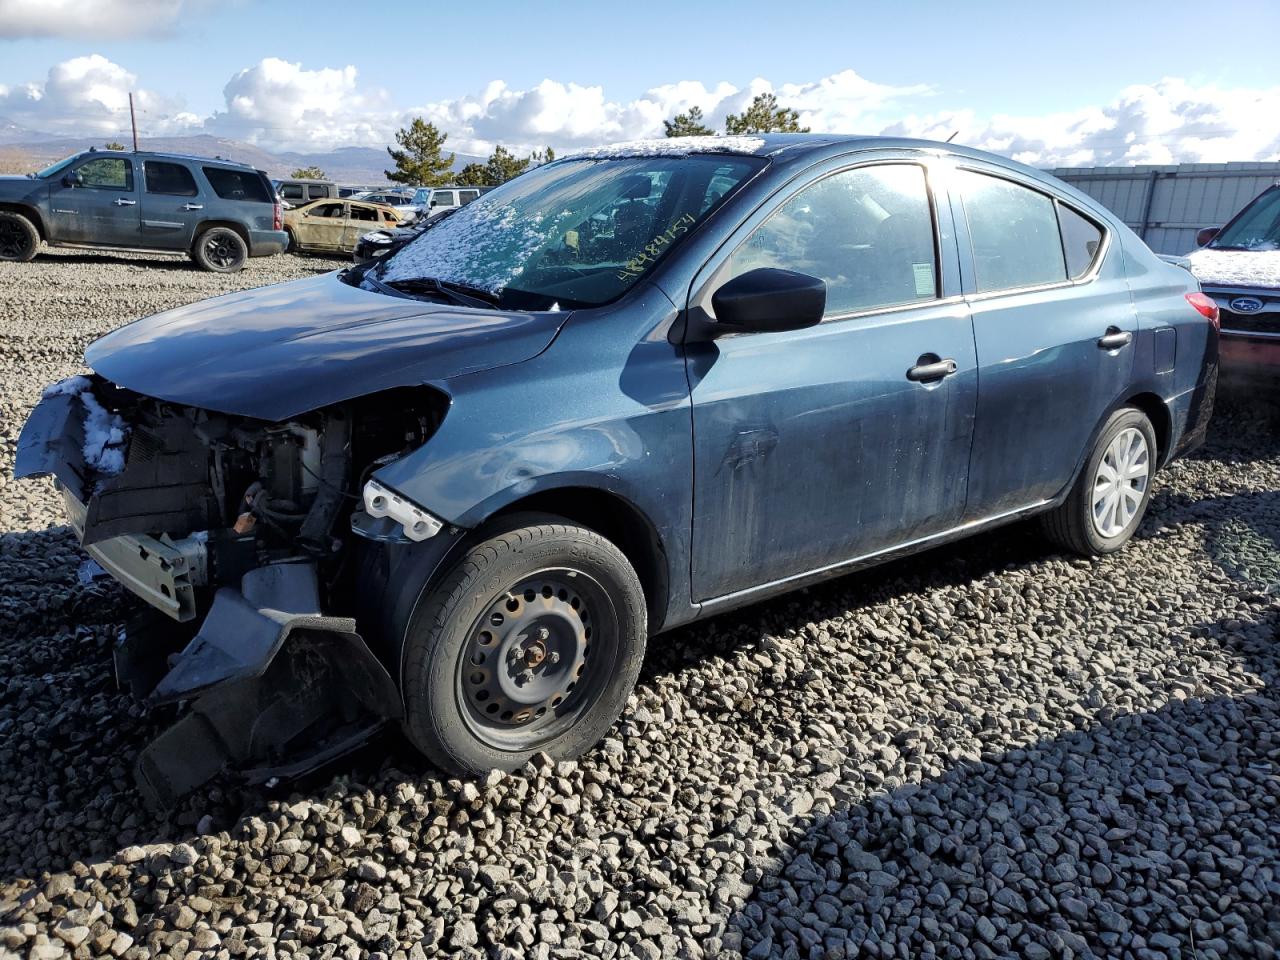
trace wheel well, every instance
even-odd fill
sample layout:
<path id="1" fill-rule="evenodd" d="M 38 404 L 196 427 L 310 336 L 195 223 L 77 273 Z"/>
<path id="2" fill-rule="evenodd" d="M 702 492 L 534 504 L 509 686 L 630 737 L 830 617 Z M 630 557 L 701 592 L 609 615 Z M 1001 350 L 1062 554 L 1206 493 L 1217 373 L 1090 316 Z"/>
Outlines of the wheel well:
<path id="1" fill-rule="evenodd" d="M 0 203 L 0 210 L 23 215 L 33 223 L 41 239 L 47 241 L 47 234 L 40 213 L 34 208 L 20 204 L 6 203 Z"/>
<path id="2" fill-rule="evenodd" d="M 1157 461 L 1162 464 L 1170 448 L 1171 420 L 1167 406 L 1161 398 L 1152 393 L 1141 393 L 1127 399 L 1124 405 L 1134 407 L 1142 411 L 1151 422 L 1156 435 L 1158 456 Z"/>
<path id="3" fill-rule="evenodd" d="M 543 491 L 512 503 L 496 513 L 495 517 L 523 511 L 536 511 L 554 514 L 574 523 L 591 529 L 608 539 L 621 550 L 637 573 L 646 599 L 651 631 L 665 619 L 668 595 L 668 581 L 665 552 L 659 536 L 643 513 L 633 504 L 621 497 L 595 488 L 574 487 Z"/>
<path id="4" fill-rule="evenodd" d="M 239 235 L 244 242 L 248 250 L 250 246 L 250 239 L 247 231 L 243 225 L 232 221 L 205 221 L 199 225 L 193 237 L 192 247 L 193 251 L 200 239 L 209 229 L 220 227 L 228 228 Z"/>

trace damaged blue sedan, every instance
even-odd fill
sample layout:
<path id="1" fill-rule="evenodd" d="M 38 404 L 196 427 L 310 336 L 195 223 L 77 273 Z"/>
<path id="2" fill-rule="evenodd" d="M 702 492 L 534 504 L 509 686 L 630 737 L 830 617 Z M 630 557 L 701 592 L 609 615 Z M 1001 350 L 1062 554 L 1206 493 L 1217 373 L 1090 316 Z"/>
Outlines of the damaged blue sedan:
<path id="1" fill-rule="evenodd" d="M 429 759 L 454 775 L 518 767 L 539 751 L 564 759 L 586 752 L 617 719 L 637 678 L 648 638 L 694 620 L 1034 514 L 1057 546 L 1088 556 L 1118 551 L 1140 526 L 1157 470 L 1204 438 L 1217 376 L 1217 310 L 1188 271 L 1162 261 L 1105 208 L 1042 172 L 955 145 L 895 139 L 773 134 L 621 144 L 539 166 L 355 268 L 197 303 L 123 326 L 87 349 L 92 374 L 51 387 L 20 436 L 16 475 L 52 475 L 85 550 L 152 609 L 127 625 L 116 653 L 118 678 L 149 704 L 181 704 L 177 722 L 141 752 L 136 770 L 144 793 L 163 804 L 227 771 L 258 781 L 310 770 L 396 723 Z"/>

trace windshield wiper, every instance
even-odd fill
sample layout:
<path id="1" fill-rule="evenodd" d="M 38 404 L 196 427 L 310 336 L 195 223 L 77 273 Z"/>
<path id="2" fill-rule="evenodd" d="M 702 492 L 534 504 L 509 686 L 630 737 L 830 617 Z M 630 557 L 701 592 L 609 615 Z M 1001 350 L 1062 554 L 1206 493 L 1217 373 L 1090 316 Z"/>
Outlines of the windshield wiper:
<path id="1" fill-rule="evenodd" d="M 499 303 L 498 296 L 486 290 L 436 278 L 425 277 L 388 281 L 380 281 L 383 285 L 405 293 L 434 292 L 459 305 L 486 309 Z"/>

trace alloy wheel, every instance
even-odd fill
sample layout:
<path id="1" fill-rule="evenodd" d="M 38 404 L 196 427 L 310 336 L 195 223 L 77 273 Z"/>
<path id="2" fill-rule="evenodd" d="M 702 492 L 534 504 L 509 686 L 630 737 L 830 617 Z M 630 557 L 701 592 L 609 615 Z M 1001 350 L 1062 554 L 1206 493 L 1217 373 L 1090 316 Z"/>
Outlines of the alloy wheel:
<path id="1" fill-rule="evenodd" d="M 1111 539 L 1125 532 L 1134 521 L 1142 504 L 1151 476 L 1150 451 L 1145 437 L 1141 431 L 1133 427 L 1128 427 L 1117 434 L 1108 445 L 1095 473 L 1091 501 L 1091 517 L 1095 529 L 1100 536 Z"/>
<path id="2" fill-rule="evenodd" d="M 30 239 L 27 233 L 16 223 L 10 220 L 0 221 L 0 256 L 13 259 L 21 257 L 26 253 Z"/>
<path id="3" fill-rule="evenodd" d="M 225 235 L 216 235 L 206 240 L 205 248 L 207 257 L 209 261 L 220 267 L 226 268 L 232 266 L 237 262 L 239 252 L 235 243 Z"/>

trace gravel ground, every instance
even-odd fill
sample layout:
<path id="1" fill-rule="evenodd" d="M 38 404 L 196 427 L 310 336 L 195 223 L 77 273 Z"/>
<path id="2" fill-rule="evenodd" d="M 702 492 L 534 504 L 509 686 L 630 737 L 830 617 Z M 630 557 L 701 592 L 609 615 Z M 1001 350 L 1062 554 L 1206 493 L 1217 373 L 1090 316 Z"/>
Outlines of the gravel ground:
<path id="1" fill-rule="evenodd" d="M 8 480 L 19 425 L 45 382 L 77 372 L 84 344 L 124 320 L 206 295 L 333 268 L 333 262 L 287 257 L 257 262 L 232 279 L 200 274 L 181 261 L 74 254 L 0 267 L 0 880 L 0 954 L 47 956 L 590 957 L 1090 957 L 1274 957 L 1280 944 L 1280 654 L 1280 437 L 1272 398 L 1222 403 L 1207 449 L 1163 474 L 1140 536 L 1122 555 L 1093 562 L 1052 555 L 1029 526 L 1017 526 L 656 639 L 631 706 L 610 737 L 578 763 L 540 763 L 475 784 L 442 779 L 391 735 L 313 780 L 272 795 L 221 784 L 161 819 L 144 811 L 130 784 L 131 755 L 159 726 L 112 690 L 110 642 L 133 604 L 111 583 L 78 581 L 79 554 L 46 487 Z"/>

